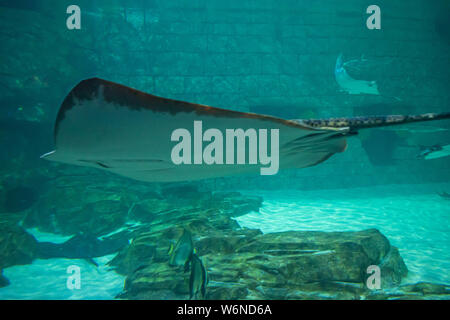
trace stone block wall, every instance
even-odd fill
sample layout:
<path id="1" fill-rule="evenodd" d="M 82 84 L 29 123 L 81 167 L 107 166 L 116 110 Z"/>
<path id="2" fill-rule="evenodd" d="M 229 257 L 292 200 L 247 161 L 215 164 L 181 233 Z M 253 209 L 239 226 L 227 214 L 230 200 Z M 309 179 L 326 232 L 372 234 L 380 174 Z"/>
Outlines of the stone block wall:
<path id="1" fill-rule="evenodd" d="M 50 63 L 39 53 L 8 62 L 9 70 L 17 62 L 34 72 L 49 73 L 41 98 L 52 120 L 58 109 L 58 103 L 69 89 L 82 78 L 95 76 L 119 82 L 156 95 L 235 110 L 267 113 L 286 118 L 312 118 L 390 113 L 414 113 L 448 111 L 450 99 L 450 33 L 447 21 L 450 6 L 446 0 L 376 0 L 329 0 L 313 1 L 291 0 L 249 0 L 239 1 L 206 0 L 96 1 L 78 0 L 82 13 L 82 31 L 65 30 L 65 21 L 54 12 L 64 11 L 70 1 L 47 0 L 47 14 L 35 19 L 25 19 L 33 28 L 47 20 L 48 26 L 40 29 L 46 35 L 26 42 L 30 48 L 47 48 L 57 43 L 55 63 Z M 352 137 L 347 151 L 316 167 L 270 177 L 254 177 L 254 186 L 314 188 L 367 185 L 378 183 L 406 183 L 445 182 L 449 180 L 448 158 L 425 162 L 414 159 L 420 145 L 449 144 L 449 131 L 436 133 L 407 133 L 396 147 L 391 166 L 373 166 L 360 142 L 368 136 Z M 346 60 L 365 58 L 365 62 L 349 72 L 356 78 L 377 81 L 381 95 L 350 95 L 340 91 L 334 77 L 335 61 L 341 52 Z M 381 30 L 367 30 L 366 25 L 366 7 L 376 3 L 381 9 Z M 449 128 L 448 121 L 436 125 Z M 374 144 L 384 144 L 383 140 L 374 140 Z M 9 43 L 12 51 L 20 50 Z"/>
<path id="2" fill-rule="evenodd" d="M 144 70 L 130 71 L 126 83 L 157 95 L 236 110 L 268 113 L 287 118 L 344 116 L 387 113 L 409 113 L 448 110 L 450 98 L 450 68 L 449 39 L 436 31 L 440 10 L 449 9 L 443 3 L 418 0 L 408 1 L 376 1 L 382 12 L 382 30 L 370 30 L 366 28 L 366 8 L 373 2 L 357 0 L 342 1 L 334 0 L 316 1 L 274 0 L 240 1 L 154 1 L 144 9 L 138 6 L 126 8 L 126 19 L 136 30 L 140 30 L 143 46 L 136 45 L 138 51 L 129 55 L 141 59 Z M 229 189 L 237 185 L 253 188 L 299 188 L 303 189 L 345 187 L 390 183 L 417 183 L 449 181 L 448 159 L 434 160 L 432 164 L 415 159 L 418 141 L 431 144 L 449 142 L 449 134 L 419 133 L 414 138 L 411 134 L 396 148 L 391 166 L 375 166 L 371 163 L 358 137 L 349 139 L 349 149 L 317 167 L 280 173 L 273 177 L 248 177 L 216 180 L 210 183 L 217 188 Z M 378 81 L 381 96 L 351 95 L 341 92 L 334 78 L 334 68 L 337 57 L 341 52 L 346 60 L 364 58 L 368 61 L 353 71 L 356 78 Z M 120 81 L 122 77 L 111 70 L 106 76 Z M 439 123 L 446 128 L 449 123 Z"/>

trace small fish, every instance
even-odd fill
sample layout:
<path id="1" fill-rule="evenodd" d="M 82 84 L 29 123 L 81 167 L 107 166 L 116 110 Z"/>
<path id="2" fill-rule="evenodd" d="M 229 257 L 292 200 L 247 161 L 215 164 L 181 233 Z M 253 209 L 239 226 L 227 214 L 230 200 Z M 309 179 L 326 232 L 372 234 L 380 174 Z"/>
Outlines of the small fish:
<path id="1" fill-rule="evenodd" d="M 199 293 L 200 293 L 202 299 L 204 299 L 206 295 L 206 287 L 208 283 L 207 271 L 203 264 L 201 259 L 195 254 L 193 254 L 191 260 L 191 272 L 189 282 L 189 287 L 190 299 L 194 298 L 195 299 L 197 298 Z"/>
<path id="2" fill-rule="evenodd" d="M 433 145 L 435 146 L 427 147 L 422 147 L 422 151 L 416 156 L 418 159 L 422 159 L 426 160 L 433 159 L 450 156 L 450 145 L 441 146 L 439 145 Z"/>
<path id="3" fill-rule="evenodd" d="M 120 251 L 124 247 L 128 244 L 128 238 L 126 235 L 119 238 L 108 237 L 101 240 L 92 234 L 80 232 L 68 240 L 62 243 L 44 242 L 38 242 L 37 247 L 37 258 L 42 259 L 60 258 L 73 259 L 82 259 L 98 267 L 98 265 L 92 258 L 100 257 Z"/>
<path id="4" fill-rule="evenodd" d="M 406 125 L 408 126 L 387 127 L 383 127 L 379 129 L 381 130 L 394 131 L 398 132 L 419 133 L 434 133 L 439 132 L 448 131 L 448 129 L 439 127 L 432 126 L 418 125 Z"/>
<path id="5" fill-rule="evenodd" d="M 380 95 L 375 81 L 369 81 L 353 79 L 347 72 L 344 66 L 343 57 L 342 59 L 342 52 L 338 57 L 336 62 L 335 69 L 335 77 L 336 81 L 343 91 L 345 91 L 351 94 L 367 94 Z"/>
<path id="6" fill-rule="evenodd" d="M 450 194 L 446 192 L 441 192 L 443 193 L 438 193 L 438 195 L 445 199 L 450 200 Z"/>
<path id="7" fill-rule="evenodd" d="M 184 229 L 183 233 L 174 247 L 173 243 L 170 245 L 168 253 L 170 256 L 169 265 L 174 266 L 180 266 L 185 265 L 185 271 L 189 270 L 188 269 L 191 258 L 194 253 L 194 248 L 191 234 L 188 230 Z"/>

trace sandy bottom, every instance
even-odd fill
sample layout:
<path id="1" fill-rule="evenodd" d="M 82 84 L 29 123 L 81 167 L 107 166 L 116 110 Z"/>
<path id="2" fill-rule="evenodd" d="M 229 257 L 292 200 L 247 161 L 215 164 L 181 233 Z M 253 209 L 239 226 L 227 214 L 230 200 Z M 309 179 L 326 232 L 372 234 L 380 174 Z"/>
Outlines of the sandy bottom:
<path id="1" fill-rule="evenodd" d="M 427 281 L 450 284 L 450 200 L 446 200 L 436 195 L 437 191 L 450 191 L 450 184 L 439 185 L 389 186 L 340 190 L 263 192 L 251 190 L 240 191 L 246 194 L 261 195 L 264 199 L 264 204 L 259 213 L 251 213 L 236 219 L 243 227 L 258 228 L 267 233 L 291 230 L 339 231 L 354 231 L 377 227 L 389 239 L 392 245 L 397 246 L 409 270 L 409 275 L 405 282 Z M 123 289 L 124 277 L 117 274 L 105 265 L 114 255 L 94 259 L 99 264 L 98 268 L 84 260 L 62 259 L 36 260 L 29 265 L 11 267 L 4 270 L 4 274 L 12 283 L 8 286 L 0 289 L 0 299 L 112 299 Z M 73 265 L 80 267 L 81 288 L 72 290 L 67 287 L 68 267 Z M 69 238 L 40 232 L 32 229 L 28 231 L 41 241 L 63 242 Z"/>
<path id="2" fill-rule="evenodd" d="M 33 261 L 31 265 L 15 266 L 4 269 L 3 274 L 10 280 L 10 285 L 0 289 L 0 299 L 113 299 L 116 295 L 122 291 L 125 277 L 122 276 L 113 271 L 106 264 L 116 255 L 113 254 L 93 259 L 98 265 L 98 267 L 84 260 L 78 259 L 64 259 L 60 258 L 52 259 L 38 259 Z M 47 233 L 41 233 L 34 229 L 26 230 L 31 233 L 40 241 L 48 241 L 58 243 L 64 242 L 70 238 Z M 68 278 L 74 273 L 68 273 L 70 265 L 79 267 L 80 275 L 80 289 L 69 289 L 67 284 Z"/>
<path id="3" fill-rule="evenodd" d="M 315 231 L 356 231 L 371 228 L 377 228 L 390 240 L 391 244 L 399 248 L 401 254 L 409 270 L 409 275 L 405 282 L 427 281 L 450 284 L 450 201 L 440 197 L 436 193 L 444 190 L 450 192 L 450 184 L 435 184 L 433 185 L 401 185 L 351 189 L 318 191 L 246 192 L 264 197 L 264 203 L 260 213 L 251 213 L 236 219 L 242 226 L 261 229 L 264 233 L 292 230 Z"/>

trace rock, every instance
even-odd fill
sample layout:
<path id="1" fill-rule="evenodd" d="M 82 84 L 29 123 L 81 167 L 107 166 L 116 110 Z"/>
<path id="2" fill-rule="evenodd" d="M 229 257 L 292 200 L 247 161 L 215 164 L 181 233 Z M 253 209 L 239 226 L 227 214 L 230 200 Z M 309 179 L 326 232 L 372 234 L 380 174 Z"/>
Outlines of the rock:
<path id="1" fill-rule="evenodd" d="M 450 286 L 443 285 L 424 282 L 420 282 L 418 283 L 401 286 L 401 290 L 405 292 L 410 292 L 419 293 L 423 295 L 434 294 L 450 294 Z"/>
<path id="2" fill-rule="evenodd" d="M 155 191 L 147 191 L 147 190 L 142 194 L 141 199 L 145 200 L 150 199 L 163 199 L 163 198 L 160 193 L 159 193 Z"/>
<path id="3" fill-rule="evenodd" d="M 101 240 L 94 236 L 89 234 L 78 234 L 72 237 L 68 240 L 62 243 L 44 242 L 38 242 L 37 258 L 42 259 L 59 258 L 78 259 L 90 259 L 116 253 L 129 244 L 128 237 L 128 232 L 120 232 L 108 237 L 105 237 Z"/>
<path id="4" fill-rule="evenodd" d="M 407 274 L 407 269 L 396 247 L 391 246 L 387 238 L 375 229 L 352 232 L 317 232 L 295 231 L 265 234 L 259 230 L 241 228 L 233 218 L 259 209 L 263 201 L 260 197 L 246 196 L 236 192 L 201 192 L 196 185 L 177 185 L 163 188 L 161 193 L 136 186 L 132 198 L 116 192 L 118 186 L 114 184 L 94 193 L 77 186 L 73 188 L 53 188 L 30 209 L 25 220 L 25 226 L 37 226 L 40 230 L 72 235 L 81 231 L 97 236 L 108 233 L 124 226 L 128 219 L 139 222 L 137 226 L 127 231 L 133 239 L 108 263 L 117 272 L 126 276 L 124 291 L 117 297 L 121 299 L 188 299 L 189 272 L 184 272 L 183 267 L 170 267 L 168 251 L 171 244 L 175 244 L 185 228 L 191 231 L 197 255 L 201 257 L 208 272 L 209 281 L 206 299 L 384 299 L 446 297 L 448 288 L 433 284 L 400 285 L 402 280 Z M 8 260 L 8 265 L 0 265 L 0 270 L 11 265 L 31 262 L 36 255 L 36 241 L 21 228 L 9 225 L 2 235 L 14 234 L 13 238 L 4 237 L 0 242 L 2 262 Z M 382 290 L 370 291 L 366 286 L 367 268 L 372 265 L 380 266 Z"/>
<path id="5" fill-rule="evenodd" d="M 255 241 L 238 249 L 237 252 L 249 252 L 277 258 L 280 264 L 277 269 L 281 271 L 290 282 L 295 281 L 299 283 L 315 281 L 340 281 L 361 283 L 365 281 L 366 268 L 370 265 L 377 265 L 390 249 L 389 241 L 375 229 L 358 232 L 305 232 L 297 231 L 267 234 L 257 237 Z M 294 271 L 302 269 L 302 273 Z M 277 260 L 270 258 L 271 262 Z"/>
<path id="6" fill-rule="evenodd" d="M 263 202 L 261 197 L 244 196 L 237 192 L 227 193 L 218 193 L 202 192 L 198 191 L 197 187 L 190 185 L 178 186 L 167 187 L 162 190 L 162 198 L 156 196 L 137 202 L 130 211 L 130 216 L 134 219 L 143 222 L 154 224 L 161 223 L 168 224 L 170 218 L 175 226 L 178 222 L 176 217 L 182 217 L 182 220 L 189 220 L 199 216 L 199 219 L 206 218 L 214 224 L 216 228 L 239 228 L 238 224 L 234 220 L 230 220 L 229 217 L 236 217 L 254 211 L 258 211 Z"/>
<path id="7" fill-rule="evenodd" d="M 75 231 L 89 232 L 92 234 L 102 235 L 113 231 L 123 226 L 126 220 L 128 208 L 119 200 L 103 200 L 85 205 L 82 210 L 75 214 L 76 216 L 68 221 L 67 220 L 59 225 L 69 225 L 67 232 L 75 233 Z"/>
<path id="8" fill-rule="evenodd" d="M 177 206 L 166 199 L 151 198 L 151 199 L 142 200 L 135 205 L 130 212 L 131 218 L 143 222 L 152 222 L 155 218 L 156 215 L 170 211 L 176 210 Z"/>
<path id="9" fill-rule="evenodd" d="M 230 254 L 234 253 L 247 242 L 252 240 L 255 237 L 262 234 L 261 230 L 253 229 L 242 229 L 240 230 L 231 231 L 224 233 L 226 232 L 211 232 L 206 236 L 202 237 L 195 242 L 195 246 L 199 252 L 203 255 L 219 253 L 226 254 Z"/>
<path id="10" fill-rule="evenodd" d="M 259 212 L 259 208 L 262 206 L 263 198 L 258 196 L 244 196 L 236 192 L 226 193 L 220 193 L 218 192 L 214 194 L 214 200 L 221 203 L 224 207 L 224 211 L 228 212 L 228 215 L 232 217 L 238 217 L 244 215 L 253 211 Z"/>
<path id="11" fill-rule="evenodd" d="M 130 274 L 143 265 L 147 265 L 153 262 L 157 254 L 157 239 L 153 236 L 149 234 L 147 238 L 145 234 L 144 234 L 133 240 L 131 244 L 127 248 L 123 250 L 107 264 L 113 266 L 116 272 L 123 275 Z M 164 246 L 165 242 L 164 244 L 159 244 L 160 248 Z M 166 251 L 169 247 L 167 244 Z"/>
<path id="12" fill-rule="evenodd" d="M 36 227 L 43 231 L 66 235 L 70 235 L 82 232 L 97 235 L 107 234 L 123 226 L 127 217 L 128 208 L 119 200 L 103 200 L 82 204 L 78 203 L 72 207 L 67 204 L 63 206 L 59 206 L 57 202 L 53 204 L 50 200 L 41 202 L 36 209 L 28 214 L 24 221 L 25 227 Z"/>
<path id="13" fill-rule="evenodd" d="M 0 288 L 4 287 L 9 285 L 9 280 L 5 277 L 3 275 L 3 270 L 0 269 Z"/>
<path id="14" fill-rule="evenodd" d="M 18 226 L 2 223 L 0 226 L 0 269 L 4 269 L 11 266 L 28 264 L 32 262 L 36 255 L 37 247 L 37 242 L 33 236 L 29 234 L 22 228 Z"/>
<path id="15" fill-rule="evenodd" d="M 189 274 L 187 272 L 185 277 L 182 267 L 168 267 L 167 262 L 155 262 L 144 268 L 140 269 L 133 273 L 125 280 L 124 291 L 120 298 L 135 299 L 142 299 L 147 298 L 149 293 L 156 291 L 167 290 L 171 291 L 174 298 L 177 299 L 186 299 L 189 292 L 188 285 Z"/>
<path id="16" fill-rule="evenodd" d="M 7 190 L 5 196 L 4 209 L 8 212 L 19 212 L 27 209 L 33 205 L 36 201 L 38 197 L 37 193 L 34 189 L 24 186 L 17 186 L 19 187 L 12 188 Z"/>
<path id="17" fill-rule="evenodd" d="M 413 284 L 406 284 L 392 289 L 382 290 L 378 290 L 372 291 L 368 294 L 367 299 L 380 300 L 387 300 L 385 299 L 394 300 L 450 300 L 450 286 L 446 285 L 424 282 L 420 282 Z"/>
<path id="18" fill-rule="evenodd" d="M 408 272 L 407 268 L 403 260 L 400 255 L 399 251 L 395 246 L 391 246 L 389 251 L 379 264 L 381 275 L 381 288 L 388 288 L 400 285 L 402 278 L 406 277 Z"/>
<path id="19" fill-rule="evenodd" d="M 235 283 L 230 284 L 226 283 L 219 283 L 211 281 L 208 285 L 206 299 L 211 300 L 224 300 L 241 299 L 245 299 L 250 295 L 250 291 L 245 284 Z"/>
<path id="20" fill-rule="evenodd" d="M 317 300 L 360 300 L 361 298 L 367 291 L 363 284 L 358 283 L 344 282 L 331 281 L 327 282 L 315 282 L 306 284 L 299 288 L 301 290 L 292 290 L 286 295 L 284 299 L 293 300 L 308 300 L 312 299 Z"/>
<path id="21" fill-rule="evenodd" d="M 201 230 L 201 234 L 194 234 L 194 244 L 207 269 L 210 281 L 207 291 L 207 299 L 361 299 L 371 294 L 365 286 L 367 266 L 372 265 L 380 265 L 383 276 L 390 280 L 385 283 L 391 285 L 399 282 L 406 274 L 406 268 L 396 248 L 390 246 L 389 241 L 377 230 L 373 229 L 356 232 L 304 232 L 298 231 L 264 234 L 258 230 L 246 229 L 222 231 L 211 229 Z M 167 251 L 158 248 L 165 248 L 180 236 L 182 229 L 167 228 L 154 233 L 150 231 L 137 237 L 130 247 L 117 256 L 114 263 L 127 277 L 125 292 L 121 297 L 128 299 L 143 299 L 153 296 L 151 292 L 165 290 L 171 291 L 174 298 L 186 298 L 188 287 L 187 283 L 189 276 L 180 269 L 169 267 Z M 135 271 L 129 267 L 141 263 L 141 268 Z"/>
<path id="22" fill-rule="evenodd" d="M 196 184 L 182 185 L 177 184 L 165 187 L 159 192 L 152 190 L 148 190 L 148 184 L 144 186 L 133 184 L 129 185 L 122 180 L 112 178 L 106 183 L 100 179 L 88 188 L 81 179 L 74 180 L 69 176 L 62 176 L 45 191 L 36 204 L 26 214 L 24 221 L 24 227 L 35 227 L 42 231 L 66 235 L 70 235 L 82 232 L 99 235 L 111 232 L 123 226 L 127 220 L 138 221 L 142 223 L 151 225 L 154 230 L 178 225 L 180 221 L 185 221 L 196 231 L 205 230 L 211 228 L 225 230 L 239 228 L 238 222 L 230 218 L 258 210 L 262 203 L 262 199 L 258 197 L 248 197 L 235 192 L 212 193 L 208 191 L 200 191 Z M 124 184 L 133 192 L 124 192 Z"/>
<path id="23" fill-rule="evenodd" d="M 132 184 L 124 179 L 97 176 L 93 180 L 92 175 L 82 172 L 74 175 L 61 175 L 50 183 L 33 207 L 29 209 L 24 220 L 24 226 L 28 228 L 35 227 L 42 231 L 66 235 L 70 235 L 82 232 L 99 235 L 111 232 L 123 226 L 131 207 L 139 201 L 141 196 L 154 197 L 147 189 L 138 184 Z M 79 170 L 76 166 L 72 171 Z"/>

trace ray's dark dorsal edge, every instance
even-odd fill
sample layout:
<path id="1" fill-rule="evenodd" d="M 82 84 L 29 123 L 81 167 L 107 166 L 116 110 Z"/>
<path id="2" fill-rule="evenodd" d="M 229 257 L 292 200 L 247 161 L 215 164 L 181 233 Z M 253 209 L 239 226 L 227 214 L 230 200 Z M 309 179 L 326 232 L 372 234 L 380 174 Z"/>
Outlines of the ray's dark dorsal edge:
<path id="1" fill-rule="evenodd" d="M 46 159 L 69 164 L 92 167 L 138 180 L 152 182 L 172 182 L 203 179 L 253 173 L 260 171 L 258 166 L 248 163 L 220 162 L 184 162 L 176 164 L 171 156 L 176 144 L 172 139 L 173 133 L 179 129 L 193 132 L 192 138 L 195 154 L 196 136 L 196 128 L 200 127 L 198 135 L 201 155 L 204 141 L 209 148 L 213 139 L 204 139 L 203 133 L 214 128 L 221 136 L 229 130 L 253 130 L 257 132 L 266 131 L 266 149 L 269 148 L 268 135 L 273 146 L 272 132 L 277 131 L 277 146 L 276 167 L 272 167 L 272 146 L 269 169 L 276 168 L 273 174 L 284 168 L 303 168 L 316 165 L 328 159 L 334 154 L 345 151 L 347 145 L 346 138 L 361 129 L 380 127 L 426 121 L 449 119 L 450 113 L 413 115 L 397 115 L 320 119 L 302 119 L 286 120 L 266 115 L 228 110 L 155 96 L 112 82 L 96 78 L 82 81 L 72 89 L 63 102 L 57 116 L 54 130 L 55 150 L 42 156 Z M 256 136 L 255 144 L 265 140 Z M 224 143 L 220 150 L 225 154 L 226 149 Z"/>
<path id="2" fill-rule="evenodd" d="M 145 109 L 151 110 L 155 112 L 166 112 L 172 115 L 182 112 L 188 113 L 193 112 L 198 114 L 207 113 L 212 116 L 223 116 L 241 118 L 241 117 L 256 118 L 269 121 L 278 121 L 281 123 L 294 126 L 300 126 L 294 121 L 285 120 L 263 115 L 251 113 L 246 113 L 218 108 L 155 96 L 120 84 L 98 78 L 91 78 L 82 81 L 71 90 L 64 100 L 61 106 L 56 119 L 54 134 L 56 138 L 60 122 L 64 119 L 66 112 L 76 105 L 76 101 L 97 99 L 101 94 L 106 103 L 114 103 L 127 108 L 138 111 Z"/>

